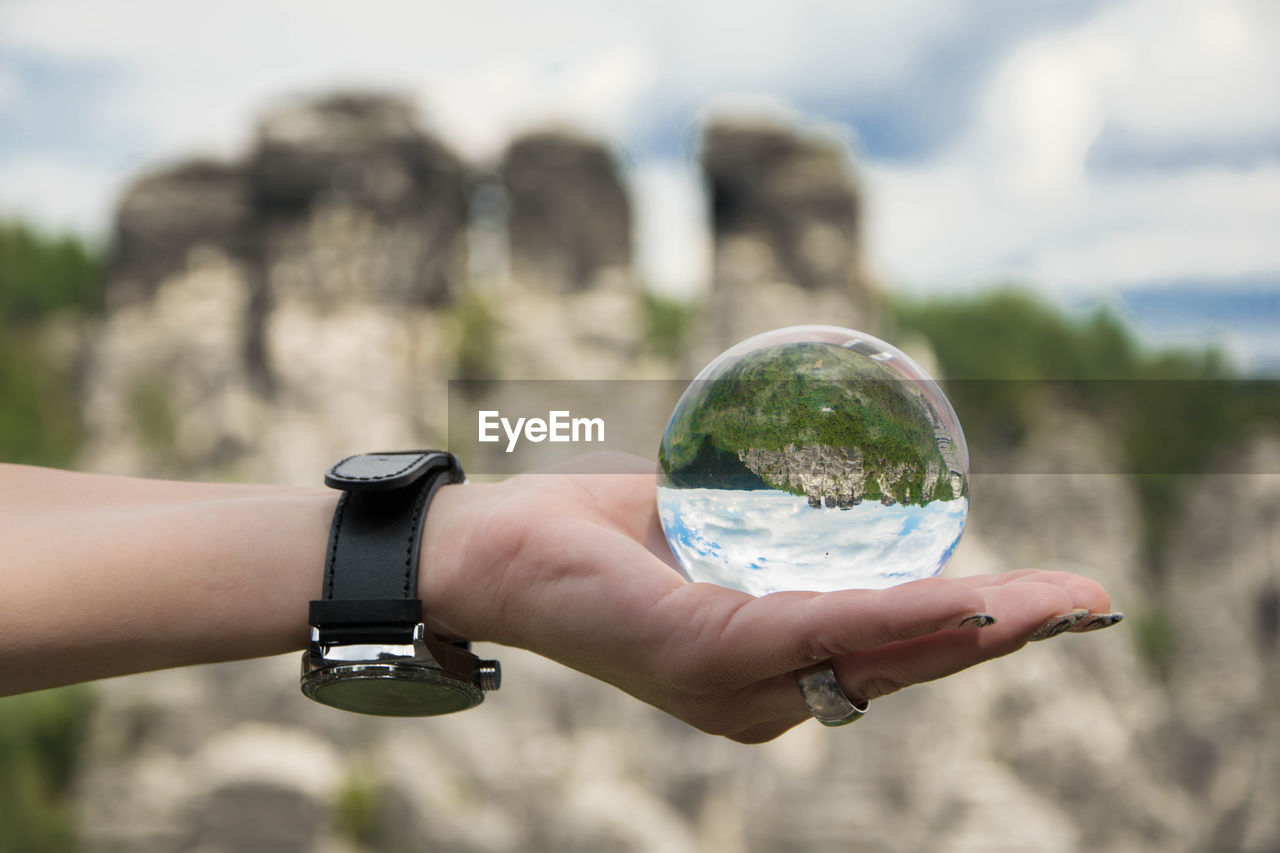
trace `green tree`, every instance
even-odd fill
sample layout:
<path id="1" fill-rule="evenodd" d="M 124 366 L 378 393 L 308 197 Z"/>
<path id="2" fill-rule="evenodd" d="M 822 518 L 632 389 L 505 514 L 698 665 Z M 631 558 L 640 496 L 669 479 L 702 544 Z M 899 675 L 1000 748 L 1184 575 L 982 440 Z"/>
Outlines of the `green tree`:
<path id="1" fill-rule="evenodd" d="M 641 298 L 641 304 L 646 340 L 654 353 L 667 358 L 675 358 L 683 352 L 698 312 L 698 305 L 645 291 Z"/>
<path id="2" fill-rule="evenodd" d="M 77 395 L 69 366 L 55 363 L 44 349 L 45 331 L 54 317 L 97 313 L 102 307 L 101 260 L 91 248 L 74 237 L 48 237 L 20 223 L 0 223 L 0 460 L 55 465 L 64 464 L 72 458 L 79 438 Z"/>
<path id="3" fill-rule="evenodd" d="M 0 222 L 0 321 L 7 327 L 38 324 L 60 311 L 95 312 L 102 307 L 101 260 L 98 254 L 81 240 L 71 236 L 46 236 L 20 222 Z"/>
<path id="4" fill-rule="evenodd" d="M 70 817 L 68 803 L 91 710 L 91 692 L 84 685 L 0 699 L 0 850 L 39 853 L 73 850 L 78 846 L 74 823 Z"/>
<path id="5" fill-rule="evenodd" d="M 947 393 L 961 420 L 971 449 L 978 459 L 1017 445 L 1041 408 L 1054 401 L 1087 411 L 1118 436 L 1123 463 L 1140 497 L 1144 523 L 1144 549 L 1149 570 L 1160 576 L 1165 548 L 1192 478 L 1184 475 L 1200 473 L 1260 425 L 1280 426 L 1280 395 L 1274 394 L 1274 383 L 1240 381 L 1217 351 L 1143 352 L 1119 320 L 1103 309 L 1083 317 L 1071 317 L 1025 291 L 1004 288 L 968 296 L 896 301 L 891 305 L 891 334 L 920 333 L 931 342 L 944 376 Z"/>
<path id="6" fill-rule="evenodd" d="M 954 499 L 955 495 L 950 479 L 947 473 L 943 472 L 935 488 L 934 495 L 934 499 L 942 501 L 949 501 Z"/>

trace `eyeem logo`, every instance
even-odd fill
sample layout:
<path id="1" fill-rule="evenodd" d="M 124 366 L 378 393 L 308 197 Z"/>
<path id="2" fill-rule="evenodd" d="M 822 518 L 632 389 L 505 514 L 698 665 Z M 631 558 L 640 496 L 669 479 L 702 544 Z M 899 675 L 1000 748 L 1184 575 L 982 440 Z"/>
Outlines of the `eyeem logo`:
<path id="1" fill-rule="evenodd" d="M 554 443 L 604 442 L 604 422 L 602 418 L 573 418 L 568 410 L 549 411 L 547 419 L 537 418 L 517 418 L 514 424 L 495 410 L 483 410 L 478 412 L 478 441 L 491 443 L 500 441 L 499 427 L 507 439 L 506 453 L 512 453 L 521 437 L 536 444 L 547 440 Z"/>

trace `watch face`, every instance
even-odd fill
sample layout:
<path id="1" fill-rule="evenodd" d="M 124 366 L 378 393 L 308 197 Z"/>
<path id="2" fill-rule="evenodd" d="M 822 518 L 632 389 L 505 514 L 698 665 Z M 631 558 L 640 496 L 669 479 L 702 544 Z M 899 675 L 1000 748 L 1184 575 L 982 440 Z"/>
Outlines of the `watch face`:
<path id="1" fill-rule="evenodd" d="M 309 673 L 302 679 L 302 691 L 311 698 L 326 705 L 353 712 L 390 716 L 424 716 L 444 714 L 471 708 L 483 700 L 483 692 L 478 688 L 443 674 L 437 669 L 407 664 L 348 664 L 326 667 Z"/>

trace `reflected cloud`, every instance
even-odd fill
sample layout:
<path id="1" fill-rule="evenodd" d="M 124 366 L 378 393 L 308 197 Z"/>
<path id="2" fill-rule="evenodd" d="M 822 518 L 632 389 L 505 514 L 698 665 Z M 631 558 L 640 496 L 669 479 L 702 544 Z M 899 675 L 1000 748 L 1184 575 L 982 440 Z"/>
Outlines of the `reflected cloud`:
<path id="1" fill-rule="evenodd" d="M 934 502 L 926 506 L 893 505 L 865 502 L 846 510 L 811 508 L 805 498 L 774 490 L 679 489 L 658 487 L 658 510 L 668 541 L 690 578 L 734 588 L 757 596 L 783 590 L 829 591 L 847 588 L 882 588 L 938 574 L 953 552 L 963 531 L 968 509 L 967 499 Z"/>

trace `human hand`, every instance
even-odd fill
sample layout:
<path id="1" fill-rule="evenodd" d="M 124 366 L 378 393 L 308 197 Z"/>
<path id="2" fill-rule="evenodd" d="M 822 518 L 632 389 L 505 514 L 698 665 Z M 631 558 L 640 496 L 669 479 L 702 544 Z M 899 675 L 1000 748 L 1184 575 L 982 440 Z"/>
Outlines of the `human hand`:
<path id="1" fill-rule="evenodd" d="M 941 678 L 1059 632 L 1115 624 L 1107 594 L 1096 582 L 1071 573 L 1027 570 L 996 575 L 915 581 L 883 590 L 776 593 L 759 598 L 707 583 L 690 583 L 679 571 L 657 517 L 653 464 L 637 457 L 610 457 L 607 467 L 636 473 L 597 474 L 558 470 L 524 474 L 496 484 L 449 486 L 438 492 L 424 532 L 419 587 L 431 627 L 438 632 L 524 647 L 612 684 L 702 730 L 746 743 L 766 742 L 811 717 L 795 679 L 795 671 L 829 660 L 847 694 L 857 702 L 881 697 L 911 685 Z M 997 620 L 985 627 L 963 628 L 984 622 L 979 613 Z"/>

